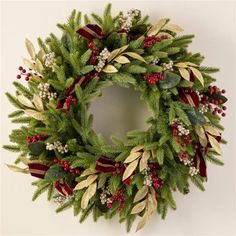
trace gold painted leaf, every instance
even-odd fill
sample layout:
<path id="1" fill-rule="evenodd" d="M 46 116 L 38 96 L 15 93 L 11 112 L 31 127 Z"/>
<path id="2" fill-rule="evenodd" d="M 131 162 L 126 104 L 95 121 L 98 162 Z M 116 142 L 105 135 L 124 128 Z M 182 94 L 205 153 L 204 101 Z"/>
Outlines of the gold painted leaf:
<path id="1" fill-rule="evenodd" d="M 185 80 L 190 81 L 190 74 L 188 70 L 184 68 L 178 68 L 179 71 L 181 75 Z"/>
<path id="2" fill-rule="evenodd" d="M 36 59 L 35 69 L 37 72 L 42 73 L 43 69 L 44 69 L 43 65 L 39 59 Z"/>
<path id="3" fill-rule="evenodd" d="M 155 195 L 151 194 L 148 194 L 147 203 L 147 212 L 148 216 L 150 216 L 155 212 L 157 207 L 157 203 Z"/>
<path id="4" fill-rule="evenodd" d="M 108 73 L 116 73 L 118 70 L 112 65 L 106 65 L 103 70 L 103 72 Z"/>
<path id="5" fill-rule="evenodd" d="M 176 33 L 184 31 L 183 30 L 180 26 L 173 24 L 168 24 L 170 25 L 166 25 L 161 29 L 166 30 L 168 30 Z"/>
<path id="6" fill-rule="evenodd" d="M 35 108 L 39 111 L 43 111 L 44 109 L 42 100 L 38 95 L 34 94 L 33 98 L 33 102 L 35 106 Z"/>
<path id="7" fill-rule="evenodd" d="M 74 190 L 79 190 L 84 188 L 87 187 L 96 180 L 98 176 L 96 175 L 92 175 L 88 176 L 88 178 L 80 182 L 75 186 Z"/>
<path id="8" fill-rule="evenodd" d="M 144 226 L 147 222 L 148 218 L 148 215 L 146 211 L 144 215 L 143 215 L 136 228 L 136 232 L 144 227 Z"/>
<path id="9" fill-rule="evenodd" d="M 167 22 L 169 20 L 166 18 L 162 18 L 164 19 L 160 19 L 157 23 L 158 24 L 153 25 L 149 30 L 148 29 L 147 36 L 152 36 L 157 34 L 163 27 Z"/>
<path id="10" fill-rule="evenodd" d="M 29 174 L 30 173 L 28 169 L 25 168 L 25 169 L 19 167 L 14 165 L 6 164 L 8 168 L 12 171 L 22 173 Z"/>
<path id="11" fill-rule="evenodd" d="M 27 110 L 24 110 L 25 114 L 35 119 L 40 121 L 44 121 L 46 119 L 44 115 L 40 112 L 33 110 L 29 109 L 25 109 Z"/>
<path id="12" fill-rule="evenodd" d="M 130 60 L 126 57 L 121 55 L 121 56 L 116 57 L 114 60 L 119 63 L 122 64 L 130 63 Z"/>
<path id="13" fill-rule="evenodd" d="M 219 130 L 214 127 L 210 125 L 204 125 L 204 128 L 206 132 L 212 135 L 216 136 L 220 136 L 220 132 L 218 131 Z"/>
<path id="14" fill-rule="evenodd" d="M 109 56 L 107 61 L 109 62 L 113 60 L 115 58 L 120 54 L 126 50 L 129 46 L 130 45 L 126 45 L 122 47 L 114 50 L 110 53 L 110 56 Z"/>
<path id="15" fill-rule="evenodd" d="M 23 58 L 23 62 L 27 68 L 28 67 L 30 69 L 34 69 L 34 64 L 29 60 L 25 58 Z"/>
<path id="16" fill-rule="evenodd" d="M 97 183 L 96 182 L 92 184 L 91 184 L 88 188 L 83 195 L 82 199 L 81 200 L 81 207 L 82 209 L 86 209 L 88 205 L 89 201 L 94 195 L 96 192 L 97 187 Z"/>
<path id="17" fill-rule="evenodd" d="M 144 169 L 148 167 L 148 159 L 149 159 L 151 155 L 150 151 L 144 151 L 141 160 L 140 158 L 139 168 L 140 172 L 144 170 Z"/>
<path id="18" fill-rule="evenodd" d="M 142 144 L 140 144 L 131 149 L 131 153 L 139 151 L 143 149 L 144 147 L 144 145 Z"/>
<path id="19" fill-rule="evenodd" d="M 132 52 L 124 52 L 126 53 L 122 53 L 129 56 L 134 59 L 145 62 L 146 63 L 145 59 L 143 57 L 136 53 Z"/>
<path id="20" fill-rule="evenodd" d="M 31 75 L 30 78 L 35 81 L 40 83 L 40 81 L 41 83 L 43 79 L 40 77 L 36 75 Z"/>
<path id="21" fill-rule="evenodd" d="M 31 101 L 26 97 L 23 95 L 18 95 L 17 98 L 18 101 L 23 105 L 30 108 L 35 108 Z"/>
<path id="22" fill-rule="evenodd" d="M 143 201 L 138 203 L 132 208 L 131 213 L 131 214 L 135 214 L 139 213 L 145 209 L 146 203 L 146 199 L 144 200 Z"/>
<path id="23" fill-rule="evenodd" d="M 195 125 L 195 131 L 199 137 L 200 144 L 204 147 L 206 146 L 208 142 L 207 139 L 205 132 L 202 126 L 197 125 L 196 127 Z"/>
<path id="24" fill-rule="evenodd" d="M 193 73 L 203 86 L 204 86 L 204 80 L 201 73 L 198 69 L 195 68 L 190 66 L 189 68 L 190 68 Z"/>
<path id="25" fill-rule="evenodd" d="M 124 163 L 129 163 L 135 160 L 142 155 L 142 152 L 134 152 L 130 154 L 124 161 Z"/>
<path id="26" fill-rule="evenodd" d="M 40 49 L 39 53 L 38 51 L 38 57 L 41 62 L 45 61 L 43 59 L 46 54 L 44 50 L 43 49 Z"/>
<path id="27" fill-rule="evenodd" d="M 26 165 L 30 162 L 30 160 L 24 156 L 20 156 L 19 158 L 22 163 Z"/>
<path id="28" fill-rule="evenodd" d="M 184 62 L 189 66 L 199 67 L 198 66 L 198 65 L 194 63 L 190 62 Z"/>
<path id="29" fill-rule="evenodd" d="M 208 134 L 208 136 L 207 134 L 210 143 L 212 147 L 217 153 L 221 155 L 222 153 L 222 152 L 219 142 L 212 136 Z"/>
<path id="30" fill-rule="evenodd" d="M 187 68 L 188 67 L 185 62 L 180 62 L 173 65 L 180 68 Z"/>
<path id="31" fill-rule="evenodd" d="M 88 168 L 87 170 L 86 168 L 80 176 L 81 177 L 82 177 L 94 174 L 96 173 L 96 170 L 92 170 Z"/>
<path id="32" fill-rule="evenodd" d="M 33 45 L 31 41 L 27 39 L 25 39 L 25 44 L 28 52 L 32 59 L 34 60 L 36 55 L 34 46 Z"/>
<path id="33" fill-rule="evenodd" d="M 139 159 L 136 160 L 129 164 L 127 168 L 125 169 L 122 180 L 124 180 L 131 176 L 134 171 L 136 168 L 138 164 Z"/>
<path id="34" fill-rule="evenodd" d="M 146 185 L 144 185 L 136 194 L 134 198 L 134 201 L 133 202 L 135 203 L 141 200 L 147 195 L 148 191 L 148 186 Z"/>

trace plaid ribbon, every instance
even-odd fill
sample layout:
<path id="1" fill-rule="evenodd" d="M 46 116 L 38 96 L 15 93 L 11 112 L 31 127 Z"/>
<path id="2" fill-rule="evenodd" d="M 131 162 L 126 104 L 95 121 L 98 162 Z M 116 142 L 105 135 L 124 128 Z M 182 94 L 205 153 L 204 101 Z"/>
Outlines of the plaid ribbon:
<path id="1" fill-rule="evenodd" d="M 104 33 L 103 33 L 101 28 L 98 25 L 94 24 L 88 24 L 78 30 L 76 32 L 80 35 L 86 38 L 86 39 L 91 40 L 95 38 L 101 39 L 104 38 Z"/>
<path id="2" fill-rule="evenodd" d="M 31 175 L 35 177 L 37 177 L 43 179 L 45 175 L 45 174 L 49 168 L 48 166 L 40 163 L 28 163 L 29 170 Z"/>

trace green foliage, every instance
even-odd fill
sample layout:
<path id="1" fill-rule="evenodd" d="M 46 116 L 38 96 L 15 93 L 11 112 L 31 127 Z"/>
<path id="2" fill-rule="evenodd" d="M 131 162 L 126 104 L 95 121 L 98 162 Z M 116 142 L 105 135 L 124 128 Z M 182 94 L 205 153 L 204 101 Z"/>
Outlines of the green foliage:
<path id="1" fill-rule="evenodd" d="M 217 100 L 222 100 L 222 104 L 228 101 L 224 94 L 208 94 L 208 86 L 216 80 L 211 74 L 217 72 L 218 68 L 202 66 L 202 62 L 204 58 L 201 54 L 189 52 L 187 48 L 192 41 L 194 35 L 185 35 L 179 36 L 170 29 L 160 29 L 156 34 L 161 39 L 151 45 L 146 45 L 148 35 L 152 27 L 147 21 L 149 16 L 138 16 L 134 17 L 131 28 L 126 32 L 121 31 L 122 25 L 119 17 L 126 16 L 120 13 L 112 17 L 111 10 L 111 4 L 107 4 L 102 17 L 94 13 L 90 15 L 83 15 L 83 24 L 81 24 L 82 14 L 76 10 L 72 11 L 66 23 L 57 25 L 62 32 L 61 38 L 51 33 L 45 41 L 38 37 L 38 43 L 40 51 L 36 56 L 37 60 L 35 69 L 41 76 L 34 76 L 29 79 L 27 87 L 18 82 L 12 82 L 16 90 L 16 96 L 6 93 L 8 99 L 17 110 L 8 115 L 12 122 L 25 125 L 13 130 L 9 137 L 12 144 L 2 146 L 7 150 L 19 153 L 15 163 L 27 164 L 28 162 L 43 163 L 49 167 L 44 178 L 33 183 L 37 188 L 33 196 L 33 200 L 37 199 L 43 192 L 47 192 L 47 199 L 50 200 L 56 196 L 55 181 L 64 180 L 74 192 L 55 212 L 59 212 L 72 207 L 75 215 L 81 214 L 80 222 L 83 222 L 91 212 L 95 221 L 102 215 L 107 219 L 116 215 L 119 209 L 120 202 L 114 201 L 111 208 L 102 203 L 100 197 L 104 189 L 108 189 L 110 197 L 115 195 L 118 189 L 122 191 L 125 198 L 123 210 L 119 214 L 120 222 L 126 222 L 128 232 L 137 215 L 143 216 L 144 211 L 137 214 L 130 213 L 134 205 L 134 198 L 138 191 L 142 190 L 145 183 L 145 174 L 149 169 L 142 171 L 141 166 L 145 165 L 145 155 L 149 156 L 147 162 L 151 169 L 151 163 L 159 167 L 150 171 L 151 176 L 156 172 L 159 179 L 163 181 L 163 186 L 157 190 L 152 185 L 147 188 L 149 194 L 153 191 L 158 195 L 157 202 L 157 211 L 164 220 L 168 208 L 177 209 L 172 192 L 177 190 L 184 194 L 188 194 L 190 181 L 200 189 L 204 190 L 203 184 L 206 179 L 198 175 L 191 176 L 188 169 L 195 164 L 184 165 L 180 158 L 184 151 L 191 162 L 196 153 L 193 145 L 199 142 L 199 135 L 195 131 L 195 125 L 202 126 L 207 124 L 222 131 L 224 127 L 220 124 L 220 117 L 209 111 L 202 114 L 199 107 L 194 107 L 183 102 L 179 96 L 190 87 L 201 95 L 209 97 L 208 101 Z M 144 100 L 152 115 L 147 121 L 147 130 L 132 130 L 126 133 L 126 141 L 112 135 L 112 144 L 107 144 L 103 136 L 93 131 L 93 115 L 89 113 L 89 108 L 93 100 L 102 95 L 102 89 L 114 85 L 133 88 L 140 93 L 140 98 Z M 93 35 L 94 39 L 89 40 L 79 34 L 77 30 L 85 25 L 97 23 L 101 28 L 104 36 L 98 37 Z M 190 80 L 185 80 L 177 63 L 186 63 L 182 67 L 193 66 L 203 77 L 204 85 L 197 79 L 193 80 L 193 73 Z M 189 130 L 192 143 L 183 144 L 186 135 L 177 138 L 173 132 L 175 119 L 180 120 L 184 127 Z M 110 164 L 105 168 L 114 165 L 106 174 L 99 171 L 95 172 L 98 161 L 102 157 L 111 158 Z M 41 98 L 39 83 L 46 83 L 50 85 L 48 92 L 56 93 L 57 97 L 53 99 Z M 218 165 L 223 165 L 221 159 L 214 157 L 220 155 L 212 147 L 209 152 L 204 155 L 205 160 Z M 98 54 L 105 48 L 110 52 L 108 58 L 104 60 L 104 65 L 99 72 L 97 66 L 102 56 Z M 55 57 L 52 66 L 45 66 L 44 53 L 55 52 Z M 141 145 L 138 151 L 140 156 L 136 159 L 131 161 L 126 160 L 136 145 Z M 62 148 L 69 149 L 63 153 L 60 148 L 46 149 L 46 144 L 60 141 Z M 91 177 L 93 181 L 97 183 L 95 192 L 92 196 L 88 193 Z M 127 169 L 132 172 L 130 176 L 130 184 L 124 183 L 122 176 Z M 85 188 L 73 190 L 77 182 L 89 183 Z M 151 81 L 146 76 L 163 75 L 163 80 Z M 27 143 L 27 138 L 45 136 L 36 142 Z M 8 167 L 19 172 L 28 172 L 28 168 L 22 169 L 13 166 Z M 85 210 L 81 208 L 87 196 L 91 197 Z M 161 38 L 162 33 L 168 33 L 168 39 Z M 92 171 L 88 175 L 80 177 L 80 174 Z M 68 162 L 69 171 L 62 166 Z M 172 68 L 168 68 L 167 64 L 173 62 Z M 55 157 L 59 160 L 59 164 L 54 162 Z M 222 137 L 220 143 L 227 143 Z M 88 42 L 92 42 L 94 46 L 90 47 Z"/>

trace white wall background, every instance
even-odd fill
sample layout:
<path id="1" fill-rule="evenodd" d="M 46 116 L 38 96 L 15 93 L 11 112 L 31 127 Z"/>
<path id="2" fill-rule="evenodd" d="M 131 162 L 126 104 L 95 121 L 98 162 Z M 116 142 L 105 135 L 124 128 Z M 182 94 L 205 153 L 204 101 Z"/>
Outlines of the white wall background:
<path id="1" fill-rule="evenodd" d="M 209 164 L 208 169 L 209 180 L 206 184 L 206 190 L 204 194 L 194 187 L 191 188 L 191 192 L 187 197 L 176 193 L 177 211 L 169 211 L 167 218 L 164 222 L 155 214 L 143 230 L 135 234 L 134 229 L 130 235 L 235 235 L 235 156 L 236 152 L 235 145 L 235 78 L 235 2 L 225 1 L 118 1 L 113 1 L 113 12 L 116 13 L 120 10 L 127 10 L 134 7 L 142 10 L 143 14 L 149 14 L 153 23 L 161 17 L 170 17 L 173 23 L 178 24 L 184 28 L 186 34 L 196 33 L 196 37 L 190 49 L 195 52 L 201 52 L 206 56 L 205 65 L 210 65 L 222 68 L 217 77 L 219 86 L 225 88 L 229 99 L 227 117 L 223 120 L 223 124 L 226 128 L 224 135 L 229 142 L 227 146 L 223 147 L 224 154 L 222 158 L 225 162 L 225 167 L 219 167 Z M 56 27 L 56 23 L 65 21 L 72 9 L 76 8 L 83 12 L 93 12 L 101 13 L 107 1 L 5 1 L 1 2 L 1 117 L 1 143 L 8 143 L 8 135 L 14 126 L 10 122 L 6 115 L 13 110 L 3 94 L 7 91 L 14 92 L 12 83 L 15 79 L 18 66 L 22 64 L 21 58 L 27 55 L 24 46 L 24 40 L 26 36 L 35 42 L 38 35 L 44 38 L 51 32 L 59 32 Z M 34 189 L 30 184 L 33 179 L 29 176 L 13 173 L 5 168 L 4 163 L 13 163 L 16 156 L 1 149 L 1 220 L 0 227 L 2 235 L 119 235 L 125 235 L 125 226 L 119 224 L 115 218 L 108 222 L 103 219 L 94 224 L 91 216 L 83 225 L 78 224 L 78 219 L 74 217 L 71 210 L 58 214 L 54 212 L 55 205 L 47 202 L 45 196 L 35 202 L 31 202 L 31 197 Z M 95 128 L 106 135 L 113 133 L 120 135 L 128 129 L 133 128 L 134 124 L 126 121 L 130 115 L 126 112 L 122 112 L 121 106 L 125 109 L 133 109 L 131 105 L 138 102 L 136 95 L 131 95 L 132 102 L 127 104 L 125 99 L 118 102 L 112 100 L 114 90 L 107 90 L 105 99 L 92 109 L 98 119 L 95 124 Z M 142 128 L 143 121 L 147 114 L 142 104 L 141 111 L 134 110 L 134 115 L 141 118 L 134 121 L 138 128 Z M 123 120 L 118 129 L 114 129 L 114 123 L 118 118 Z M 117 90 L 116 99 L 120 96 L 125 96 L 123 90 Z M 105 113 L 107 120 L 102 120 Z M 115 113 L 109 117 L 109 113 Z"/>

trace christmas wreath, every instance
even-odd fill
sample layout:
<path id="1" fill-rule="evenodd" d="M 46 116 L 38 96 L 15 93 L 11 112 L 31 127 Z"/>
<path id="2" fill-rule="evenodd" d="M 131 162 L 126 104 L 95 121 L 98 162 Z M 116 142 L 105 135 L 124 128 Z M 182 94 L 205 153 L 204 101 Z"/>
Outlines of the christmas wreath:
<path id="1" fill-rule="evenodd" d="M 9 101 L 18 109 L 9 115 L 13 123 L 23 123 L 22 127 L 13 130 L 9 138 L 15 145 L 5 145 L 4 148 L 19 153 L 14 165 L 7 165 L 11 170 L 29 174 L 39 179 L 31 184 L 37 188 L 33 196 L 33 201 L 42 193 L 47 191 L 49 200 L 53 199 L 59 206 L 57 212 L 73 206 L 75 216 L 81 214 L 80 223 L 92 212 L 95 221 L 101 216 L 108 218 L 118 214 L 121 222 L 126 221 L 128 232 L 136 216 L 140 219 L 136 230 L 141 229 L 156 210 L 164 219 L 168 208 L 177 209 L 172 193 L 177 190 L 184 194 L 189 193 L 189 180 L 204 191 L 203 182 L 207 180 L 207 161 L 222 165 L 222 161 L 214 156 L 221 155 L 220 143 L 225 143 L 221 136 L 220 116 L 224 117 L 226 108 L 224 104 L 227 100 L 224 89 L 210 85 L 216 80 L 210 74 L 218 71 L 217 68 L 202 66 L 203 56 L 198 53 L 194 54 L 188 51 L 187 47 L 192 41 L 193 35 L 176 35 L 183 30 L 175 24 L 169 24 L 169 19 L 161 19 L 154 25 L 148 23 L 148 16 L 142 17 L 139 10 L 130 10 L 126 14 L 120 13 L 116 16 L 111 16 L 111 5 L 109 4 L 104 11 L 103 18 L 93 13 L 91 17 L 84 15 L 83 25 L 81 25 L 81 12 L 73 11 L 66 24 L 57 24 L 63 33 L 61 39 L 52 34 L 44 41 L 38 38 L 39 52 L 36 51 L 30 40 L 26 39 L 26 46 L 30 59 L 22 59 L 26 67 L 20 66 L 17 79 L 26 79 L 27 87 L 15 80 L 16 96 L 6 93 Z M 92 101 L 102 94 L 102 89 L 113 84 L 138 90 L 152 112 L 152 116 L 147 121 L 150 127 L 146 130 L 133 130 L 127 133 L 127 141 L 111 136 L 112 145 L 106 144 L 102 135 L 95 133 L 92 127 L 94 117 L 88 113 L 88 108 Z M 18 164 L 26 166 L 20 168 Z"/>

